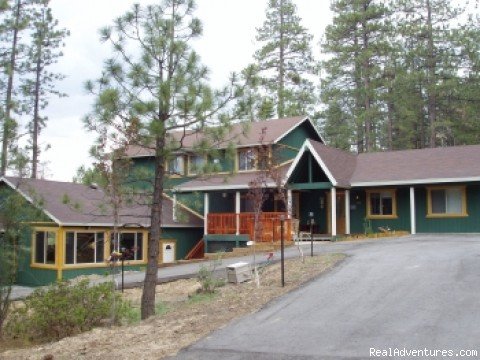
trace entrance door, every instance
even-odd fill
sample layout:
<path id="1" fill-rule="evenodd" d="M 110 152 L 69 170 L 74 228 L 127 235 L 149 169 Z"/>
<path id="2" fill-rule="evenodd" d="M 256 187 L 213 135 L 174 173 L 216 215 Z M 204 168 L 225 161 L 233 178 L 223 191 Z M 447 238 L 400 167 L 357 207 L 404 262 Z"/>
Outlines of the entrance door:
<path id="1" fill-rule="evenodd" d="M 336 197 L 336 204 L 337 218 L 336 222 L 337 226 L 337 234 L 345 234 L 346 229 L 345 204 L 345 193 L 343 192 L 337 192 Z"/>
<path id="2" fill-rule="evenodd" d="M 160 255 L 161 263 L 174 263 L 175 261 L 175 252 L 176 242 L 173 240 L 163 240 L 161 241 L 160 242 Z"/>

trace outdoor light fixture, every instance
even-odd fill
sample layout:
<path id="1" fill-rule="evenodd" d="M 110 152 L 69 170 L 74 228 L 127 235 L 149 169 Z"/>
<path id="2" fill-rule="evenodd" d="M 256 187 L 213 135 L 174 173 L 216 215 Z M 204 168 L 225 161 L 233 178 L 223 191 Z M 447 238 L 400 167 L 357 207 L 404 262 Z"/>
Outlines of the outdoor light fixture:
<path id="1" fill-rule="evenodd" d="M 320 208 L 323 209 L 324 209 L 325 201 L 324 197 L 322 197 L 324 196 L 320 197 Z"/>
<path id="2" fill-rule="evenodd" d="M 313 257 L 313 234 L 314 218 L 314 214 L 313 212 L 309 212 L 310 222 L 310 228 L 311 246 L 311 257 Z"/>

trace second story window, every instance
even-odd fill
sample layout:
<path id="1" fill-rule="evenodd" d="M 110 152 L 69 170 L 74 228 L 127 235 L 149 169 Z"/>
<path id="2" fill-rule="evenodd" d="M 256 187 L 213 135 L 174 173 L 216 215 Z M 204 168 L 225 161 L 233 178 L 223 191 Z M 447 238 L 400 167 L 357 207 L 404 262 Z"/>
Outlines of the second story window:
<path id="1" fill-rule="evenodd" d="M 189 156 L 189 170 L 188 168 L 189 175 L 195 175 L 199 173 L 202 169 L 205 163 L 205 159 L 204 156 L 200 155 L 191 155 L 193 156 Z"/>
<path id="2" fill-rule="evenodd" d="M 247 148 L 249 149 L 239 149 L 238 152 L 238 170 L 241 171 L 252 170 L 256 168 L 256 160 L 257 154 L 255 150 L 251 148 Z"/>
<path id="3" fill-rule="evenodd" d="M 168 162 L 168 172 L 173 175 L 185 175 L 185 166 L 184 157 L 181 155 L 177 155 L 179 156 L 176 156 Z"/>

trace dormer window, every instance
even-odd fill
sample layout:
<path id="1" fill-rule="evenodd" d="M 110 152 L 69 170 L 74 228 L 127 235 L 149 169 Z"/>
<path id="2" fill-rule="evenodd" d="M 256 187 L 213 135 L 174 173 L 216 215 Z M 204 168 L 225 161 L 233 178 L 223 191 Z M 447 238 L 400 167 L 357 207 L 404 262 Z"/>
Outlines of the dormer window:
<path id="1" fill-rule="evenodd" d="M 184 156 L 180 155 L 179 155 L 177 156 L 176 156 L 168 162 L 168 172 L 172 175 L 185 175 L 185 163 Z"/>
<path id="2" fill-rule="evenodd" d="M 244 149 L 239 149 L 238 152 L 238 170 L 241 171 L 253 170 L 256 168 L 256 164 L 257 152 L 252 148 L 248 148 Z"/>

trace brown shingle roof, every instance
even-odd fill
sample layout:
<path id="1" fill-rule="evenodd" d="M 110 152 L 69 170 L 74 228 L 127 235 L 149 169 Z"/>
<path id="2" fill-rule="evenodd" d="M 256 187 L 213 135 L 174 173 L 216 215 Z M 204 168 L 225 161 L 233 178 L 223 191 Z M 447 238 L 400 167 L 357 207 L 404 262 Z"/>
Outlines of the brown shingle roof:
<path id="1" fill-rule="evenodd" d="M 357 186 L 420 183 L 432 183 L 464 181 L 480 179 L 480 145 L 476 145 L 408 150 L 384 152 L 364 153 L 357 155 L 326 146 L 320 143 L 309 140 L 313 148 L 340 186 Z"/>
<path id="2" fill-rule="evenodd" d="M 227 147 L 230 143 L 240 147 L 259 145 L 263 128 L 267 129 L 262 142 L 266 144 L 274 143 L 290 131 L 308 118 L 304 116 L 297 116 L 288 118 L 276 119 L 272 119 L 255 122 L 241 122 L 233 124 L 227 136 L 218 147 Z M 154 156 L 154 150 L 136 145 L 130 145 L 125 154 L 130 157 L 137 157 Z M 195 132 L 189 131 L 183 139 L 182 144 L 184 149 L 192 149 L 202 139 L 203 135 L 201 132 Z M 169 133 L 175 140 L 179 141 L 184 135 L 183 131 L 174 131 Z"/>
<path id="3" fill-rule="evenodd" d="M 352 185 L 371 182 L 379 183 L 384 182 L 392 182 L 396 183 L 405 182 L 427 182 L 433 180 L 438 180 L 435 182 L 445 182 L 480 177 L 480 145 L 471 145 L 467 146 L 463 146 L 436 148 L 370 153 L 363 153 L 358 156 L 356 169 L 352 177 L 351 181 Z"/>
<path id="4" fill-rule="evenodd" d="M 316 141 L 310 141 L 312 146 L 320 157 L 336 181 L 338 186 L 342 187 L 346 187 L 350 186 L 350 180 L 356 168 L 356 155 L 351 153 L 328 146 Z"/>
<path id="5" fill-rule="evenodd" d="M 40 202 L 43 210 L 54 221 L 61 225 L 82 226 L 86 225 L 99 226 L 113 226 L 114 222 L 111 209 L 108 203 L 108 199 L 103 190 L 94 188 L 80 184 L 34 179 L 24 179 L 12 177 L 6 177 L 1 179 L 11 187 L 18 190 L 25 196 L 36 203 Z M 125 204 L 120 210 L 120 224 L 136 224 L 146 227 L 150 227 L 150 207 L 148 203 L 148 196 L 138 196 L 129 204 Z M 173 221 L 173 201 L 164 195 L 162 218 L 162 227 L 203 227 L 203 219 L 184 207 L 177 208 L 178 214 L 178 221 Z"/>
<path id="6" fill-rule="evenodd" d="M 232 174 L 229 174 L 206 176 L 202 178 L 197 178 L 176 186 L 176 190 L 183 191 L 191 191 L 212 190 L 221 189 L 219 190 L 236 189 L 248 189 L 250 182 L 258 178 L 260 171 L 249 171 L 247 172 L 240 172 Z M 290 163 L 279 166 L 279 174 L 283 177 L 286 173 L 290 165 Z M 275 186 L 274 181 L 269 178 L 268 180 L 270 188 Z"/>

